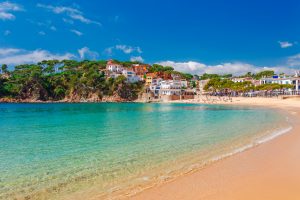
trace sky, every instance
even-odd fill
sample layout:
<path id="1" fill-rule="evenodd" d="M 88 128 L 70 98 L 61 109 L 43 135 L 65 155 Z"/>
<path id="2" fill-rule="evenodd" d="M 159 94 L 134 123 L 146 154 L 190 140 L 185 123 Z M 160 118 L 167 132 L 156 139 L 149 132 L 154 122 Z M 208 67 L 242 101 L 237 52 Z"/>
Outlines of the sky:
<path id="1" fill-rule="evenodd" d="M 11 67 L 20 64 L 37 62 L 47 59 L 73 59 L 80 60 L 87 59 L 96 60 L 111 59 L 139 61 L 152 64 L 156 63 L 173 66 L 177 70 L 194 74 L 209 73 L 225 73 L 242 74 L 249 71 L 256 72 L 268 69 L 292 74 L 296 70 L 300 70 L 300 1 L 296 0 L 275 1 L 267 0 L 153 0 L 44 0 L 18 0 L 0 1 L 0 64 L 7 64 Z"/>

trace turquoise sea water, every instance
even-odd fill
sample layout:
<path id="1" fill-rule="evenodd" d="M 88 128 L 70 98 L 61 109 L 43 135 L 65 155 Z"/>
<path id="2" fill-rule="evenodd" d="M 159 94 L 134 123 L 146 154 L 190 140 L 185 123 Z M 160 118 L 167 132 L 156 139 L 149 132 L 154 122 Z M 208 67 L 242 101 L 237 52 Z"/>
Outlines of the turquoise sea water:
<path id="1" fill-rule="evenodd" d="M 239 107 L 211 105 L 176 104 L 135 104 L 100 103 L 96 104 L 0 104 L 0 199 L 75 199 L 79 197 L 96 197 L 104 198 L 139 191 L 144 187 L 158 183 L 192 169 L 196 167 L 200 167 L 211 160 L 242 147 L 286 126 L 284 117 L 273 110 Z"/>

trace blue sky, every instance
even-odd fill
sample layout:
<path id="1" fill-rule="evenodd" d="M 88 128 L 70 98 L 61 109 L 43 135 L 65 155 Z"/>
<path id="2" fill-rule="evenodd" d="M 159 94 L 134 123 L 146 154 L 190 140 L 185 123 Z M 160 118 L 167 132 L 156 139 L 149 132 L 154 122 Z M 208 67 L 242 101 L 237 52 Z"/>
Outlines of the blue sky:
<path id="1" fill-rule="evenodd" d="M 11 65 L 34 62 L 44 59 L 106 59 L 113 58 L 123 60 L 139 60 L 148 63 L 160 63 L 166 65 L 171 65 L 180 70 L 193 73 L 225 73 L 230 72 L 238 74 L 250 71 L 256 72 L 266 68 L 291 73 L 296 69 L 300 69 L 300 29 L 298 25 L 300 17 L 300 1 L 292 0 L 279 1 L 257 0 L 246 1 L 230 0 L 171 0 L 101 0 L 97 1 L 69 0 L 52 1 L 48 0 L 28 1 L 22 0 L 0 1 L 0 64 L 5 63 Z"/>

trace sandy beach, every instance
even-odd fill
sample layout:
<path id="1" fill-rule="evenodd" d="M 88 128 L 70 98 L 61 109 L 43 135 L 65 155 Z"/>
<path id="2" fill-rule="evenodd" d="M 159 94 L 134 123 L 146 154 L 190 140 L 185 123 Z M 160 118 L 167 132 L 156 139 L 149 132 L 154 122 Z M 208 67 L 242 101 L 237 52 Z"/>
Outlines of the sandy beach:
<path id="1" fill-rule="evenodd" d="M 217 199 L 251 200 L 256 199 L 300 199 L 300 117 L 300 99 L 287 99 L 283 100 L 279 98 L 233 98 L 232 101 L 220 101 L 215 103 L 237 105 L 243 105 L 260 106 L 276 108 L 288 113 L 293 129 L 287 133 L 276 138 L 268 142 L 246 151 L 216 162 L 198 171 L 180 177 L 175 180 L 144 191 L 130 198 L 137 200 L 177 200 L 206 199 L 204 200 Z M 185 103 L 196 103 L 199 101 L 190 100 Z"/>

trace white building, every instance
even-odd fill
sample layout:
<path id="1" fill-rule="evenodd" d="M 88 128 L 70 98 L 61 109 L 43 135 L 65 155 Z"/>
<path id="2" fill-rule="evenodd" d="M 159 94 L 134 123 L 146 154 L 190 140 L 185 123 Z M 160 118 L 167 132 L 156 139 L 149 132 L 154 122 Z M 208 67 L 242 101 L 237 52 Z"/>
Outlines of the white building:
<path id="1" fill-rule="evenodd" d="M 114 62 L 113 60 L 109 60 L 107 63 L 106 68 L 108 71 L 118 73 L 122 73 L 122 72 L 124 69 L 122 65 Z"/>
<path id="2" fill-rule="evenodd" d="M 181 90 L 182 86 L 181 85 L 181 81 L 179 80 L 164 80 L 163 82 L 162 80 L 160 87 L 161 85 L 160 90 L 160 94 L 165 95 L 181 95 Z"/>
<path id="3" fill-rule="evenodd" d="M 252 82 L 255 80 L 251 77 L 245 77 L 243 78 L 235 77 L 230 79 L 235 83 L 242 83 L 247 81 Z"/>
<path id="4" fill-rule="evenodd" d="M 232 78 L 231 80 L 235 83 L 241 83 L 245 81 L 245 79 L 243 78 Z"/>
<path id="5" fill-rule="evenodd" d="M 182 89 L 188 87 L 188 83 L 187 80 L 164 80 L 160 78 L 155 78 L 157 79 L 152 79 L 152 82 L 150 86 L 149 87 L 150 89 L 156 96 L 160 94 L 163 95 L 181 95 Z"/>
<path id="6" fill-rule="evenodd" d="M 150 91 L 154 93 L 153 94 L 157 97 L 159 95 L 161 87 L 161 82 L 164 80 L 161 78 L 155 78 L 153 79 L 152 80 L 152 81 L 149 87 Z"/>
<path id="7" fill-rule="evenodd" d="M 179 82 L 181 82 L 181 87 L 184 88 L 188 88 L 188 81 L 184 79 L 183 79 Z"/>
<path id="8" fill-rule="evenodd" d="M 260 81 L 261 84 L 292 84 L 293 80 L 290 78 L 262 78 Z"/>
<path id="9" fill-rule="evenodd" d="M 114 79 L 121 75 L 120 73 L 113 72 L 109 72 L 111 73 L 107 74 L 109 77 Z"/>
<path id="10" fill-rule="evenodd" d="M 122 74 L 126 77 L 128 82 L 131 83 L 135 83 L 139 81 L 140 81 L 140 77 L 136 75 L 136 73 L 134 71 L 125 69 L 122 71 Z"/>
<path id="11" fill-rule="evenodd" d="M 281 77 L 276 78 L 278 77 L 274 77 L 272 78 L 264 78 L 260 79 L 260 84 L 280 84 L 282 85 L 287 84 L 294 85 L 294 90 L 299 91 L 300 91 L 300 77 L 287 77 L 279 78 Z"/>
<path id="12" fill-rule="evenodd" d="M 161 82 L 164 80 L 161 78 L 156 78 L 152 79 L 152 84 L 150 85 L 161 85 Z"/>

